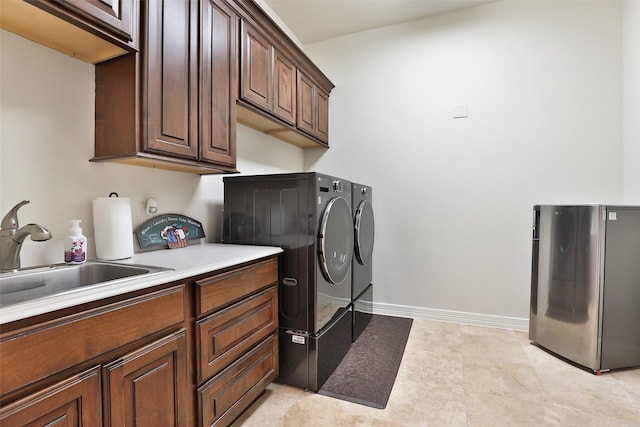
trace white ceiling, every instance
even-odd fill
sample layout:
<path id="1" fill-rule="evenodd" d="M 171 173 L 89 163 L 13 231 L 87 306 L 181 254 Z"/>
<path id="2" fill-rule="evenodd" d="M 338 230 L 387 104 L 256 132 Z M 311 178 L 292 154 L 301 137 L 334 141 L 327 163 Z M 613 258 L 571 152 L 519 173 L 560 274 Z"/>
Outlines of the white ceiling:
<path id="1" fill-rule="evenodd" d="M 301 43 L 307 44 L 343 35 L 422 18 L 426 16 L 442 13 L 486 3 L 494 0 L 263 0 L 274 11 L 296 36 Z"/>

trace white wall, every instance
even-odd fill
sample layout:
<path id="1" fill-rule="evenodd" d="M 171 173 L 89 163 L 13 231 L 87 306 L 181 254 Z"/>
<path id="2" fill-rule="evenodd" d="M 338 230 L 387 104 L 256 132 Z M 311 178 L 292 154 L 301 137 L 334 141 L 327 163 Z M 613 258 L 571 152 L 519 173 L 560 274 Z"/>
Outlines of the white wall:
<path id="1" fill-rule="evenodd" d="M 437 310 L 521 318 L 528 317 L 531 207 L 536 203 L 621 202 L 623 198 L 622 89 L 622 10 L 619 2 L 518 2 L 500 2 L 415 22 L 357 34 L 307 46 L 306 51 L 336 85 L 330 99 L 330 150 L 304 151 L 238 125 L 238 168 L 245 173 L 284 172 L 305 169 L 330 173 L 374 186 L 377 234 L 374 261 L 377 307 Z M 26 197 L 33 202 L 20 210 L 21 223 L 37 222 L 50 228 L 57 238 L 66 235 L 69 219 L 82 218 L 87 236 L 92 234 L 91 200 L 114 191 L 133 199 L 135 227 L 145 219 L 139 209 L 148 196 L 157 197 L 161 212 L 182 212 L 204 222 L 209 241 L 219 241 L 222 200 L 222 178 L 90 162 L 93 152 L 93 67 L 0 30 L 0 213 Z M 625 142 L 625 179 L 635 170 L 628 155 L 638 144 Z M 451 119 L 454 104 L 468 104 L 469 118 Z M 638 57 L 626 42 L 624 59 Z M 35 254 L 28 261 L 50 262 Z M 48 245 L 28 242 L 31 249 Z M 624 106 L 627 117 L 634 111 Z"/>
<path id="2" fill-rule="evenodd" d="M 624 40 L 623 44 L 624 72 L 623 84 L 624 90 L 623 100 L 624 118 L 623 130 L 624 150 L 624 194 L 626 203 L 640 205 L 640 67 L 640 24 L 640 2 L 636 0 L 624 0 L 624 7 L 623 34 Z"/>
<path id="3" fill-rule="evenodd" d="M 445 15 L 346 36 L 306 46 L 307 53 L 336 85 L 330 100 L 330 151 L 305 153 L 305 167 L 372 185 L 376 218 L 376 245 L 374 255 L 375 300 L 381 308 L 419 312 L 426 308 L 527 319 L 529 310 L 532 204 L 541 203 L 623 202 L 622 145 L 622 55 L 621 6 L 620 2 L 582 1 L 520 1 L 493 3 Z M 453 105 L 468 104 L 469 118 L 452 119 Z"/>
<path id="4" fill-rule="evenodd" d="M 115 191 L 122 197 L 132 198 L 133 227 L 147 220 L 142 207 L 148 197 L 156 197 L 161 213 L 182 213 L 202 221 L 208 241 L 219 241 L 221 237 L 221 218 L 223 202 L 222 176 L 199 176 L 185 173 L 106 163 L 91 163 L 87 160 L 93 157 L 94 125 L 94 66 L 34 43 L 0 29 L 0 49 L 2 53 L 0 82 L 0 215 L 4 215 L 12 206 L 26 198 L 32 202 L 19 210 L 20 225 L 35 222 L 48 228 L 54 234 L 54 242 L 36 243 L 27 240 L 23 249 L 23 265 L 62 261 L 62 239 L 67 235 L 70 219 L 81 219 L 84 232 L 90 240 L 93 235 L 92 200 Z M 270 173 L 300 171 L 303 167 L 303 150 L 238 124 L 237 133 L 238 169 L 243 173 Z M 91 245 L 89 255 L 94 255 Z"/>

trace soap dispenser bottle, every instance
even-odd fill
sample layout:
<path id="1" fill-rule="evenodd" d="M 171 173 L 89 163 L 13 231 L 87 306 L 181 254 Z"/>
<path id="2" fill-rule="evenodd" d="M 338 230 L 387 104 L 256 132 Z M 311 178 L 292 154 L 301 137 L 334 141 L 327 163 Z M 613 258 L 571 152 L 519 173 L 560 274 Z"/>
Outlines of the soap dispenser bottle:
<path id="1" fill-rule="evenodd" d="M 80 225 L 81 220 L 71 220 L 72 225 L 69 231 L 69 235 L 65 238 L 64 251 L 64 260 L 66 263 L 77 264 L 85 263 L 87 257 L 86 252 L 87 239 L 82 233 Z"/>

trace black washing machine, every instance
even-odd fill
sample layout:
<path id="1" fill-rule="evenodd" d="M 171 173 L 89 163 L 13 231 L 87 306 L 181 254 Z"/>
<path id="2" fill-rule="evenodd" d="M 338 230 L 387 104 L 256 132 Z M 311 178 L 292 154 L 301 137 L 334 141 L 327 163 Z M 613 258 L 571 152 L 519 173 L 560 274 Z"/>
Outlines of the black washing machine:
<path id="1" fill-rule="evenodd" d="M 375 233 L 374 215 L 372 201 L 372 187 L 360 184 L 352 183 L 352 200 L 354 231 L 354 253 L 352 261 L 352 295 L 353 319 L 352 336 L 353 342 L 358 338 L 371 319 L 373 311 L 373 294 L 372 261 Z"/>
<path id="2" fill-rule="evenodd" d="M 227 243 L 278 246 L 283 249 L 279 262 L 279 324 L 280 374 L 276 381 L 317 391 L 335 369 L 349 349 L 352 341 L 351 269 L 354 247 L 353 218 L 351 204 L 351 183 L 336 177 L 311 172 L 305 173 L 224 177 L 224 214 L 223 241 Z"/>

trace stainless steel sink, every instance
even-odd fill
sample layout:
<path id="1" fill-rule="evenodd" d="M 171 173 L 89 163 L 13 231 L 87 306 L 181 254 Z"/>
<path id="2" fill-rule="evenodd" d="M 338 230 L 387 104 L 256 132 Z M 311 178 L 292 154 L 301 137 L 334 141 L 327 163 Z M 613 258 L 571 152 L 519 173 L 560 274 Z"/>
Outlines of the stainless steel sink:
<path id="1" fill-rule="evenodd" d="M 5 307 L 10 305 L 71 291 L 93 285 L 120 282 L 143 276 L 149 276 L 172 270 L 168 268 L 131 264 L 125 264 L 97 261 L 91 261 L 77 265 L 67 264 L 61 264 L 25 269 L 17 272 L 0 274 L 0 307 Z"/>

